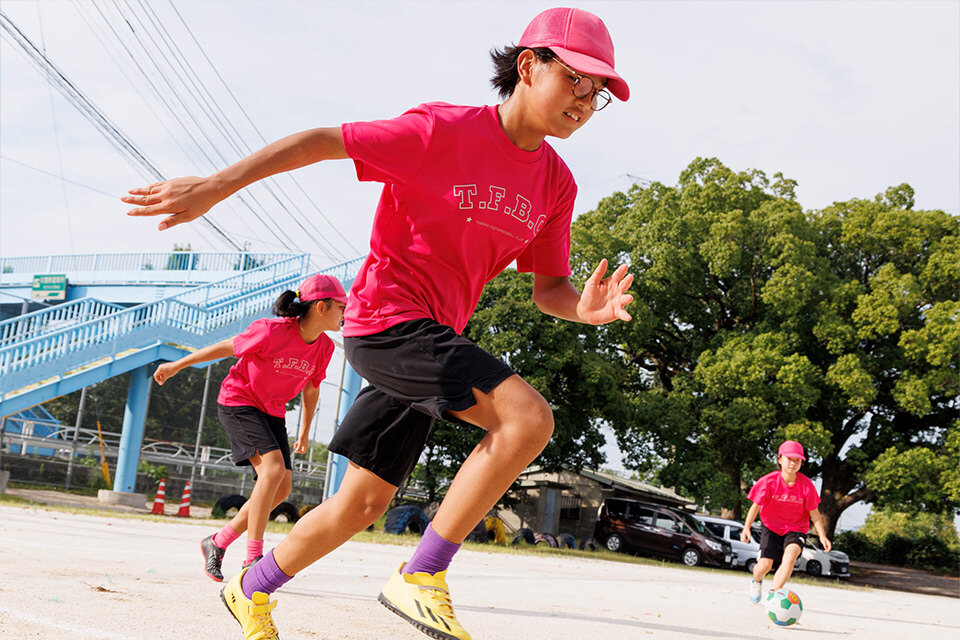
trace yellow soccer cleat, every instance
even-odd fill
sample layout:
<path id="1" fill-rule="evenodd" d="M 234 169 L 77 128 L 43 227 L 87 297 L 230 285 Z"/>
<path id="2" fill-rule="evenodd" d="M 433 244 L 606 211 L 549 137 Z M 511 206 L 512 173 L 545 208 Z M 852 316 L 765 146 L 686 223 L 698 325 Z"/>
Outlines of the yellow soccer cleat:
<path id="1" fill-rule="evenodd" d="M 279 640 L 278 631 L 271 617 L 271 611 L 276 607 L 277 601 L 269 601 L 269 594 L 254 591 L 252 600 L 247 598 L 244 594 L 241 587 L 242 578 L 248 569 L 245 568 L 235 576 L 222 588 L 220 593 L 221 599 L 231 614 L 241 624 L 244 640 Z"/>
<path id="2" fill-rule="evenodd" d="M 425 573 L 402 574 L 402 566 L 393 574 L 379 595 L 378 600 L 389 609 L 408 621 L 427 635 L 438 640 L 470 640 L 471 637 L 459 623 L 454 613 L 448 587 L 445 580 L 446 570 L 433 575 Z"/>

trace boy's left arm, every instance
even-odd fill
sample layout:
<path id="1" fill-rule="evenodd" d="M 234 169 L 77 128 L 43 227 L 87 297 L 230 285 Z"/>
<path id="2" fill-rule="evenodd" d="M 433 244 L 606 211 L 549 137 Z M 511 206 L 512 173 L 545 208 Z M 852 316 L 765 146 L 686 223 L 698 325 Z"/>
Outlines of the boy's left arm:
<path id="1" fill-rule="evenodd" d="M 826 552 L 832 551 L 832 544 L 826 534 L 823 524 L 821 515 L 818 509 L 814 508 L 810 513 L 810 517 L 813 523 L 821 544 Z"/>
<path id="2" fill-rule="evenodd" d="M 624 307 L 633 300 L 633 296 L 626 293 L 633 281 L 633 275 L 627 273 L 629 265 L 620 265 L 610 277 L 604 278 L 608 263 L 604 258 L 585 283 L 583 292 L 578 292 L 567 277 L 546 276 L 539 274 L 534 274 L 533 300 L 541 311 L 562 319 L 594 325 L 606 324 L 617 320 L 630 321 L 631 317 Z"/>

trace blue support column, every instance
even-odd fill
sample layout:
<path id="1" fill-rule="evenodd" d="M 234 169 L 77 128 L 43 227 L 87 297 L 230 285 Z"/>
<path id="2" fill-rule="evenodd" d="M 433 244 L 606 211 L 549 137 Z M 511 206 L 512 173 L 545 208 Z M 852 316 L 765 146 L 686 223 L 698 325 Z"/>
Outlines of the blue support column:
<path id="1" fill-rule="evenodd" d="M 341 393 L 340 409 L 337 422 L 338 426 L 342 422 L 357 396 L 362 386 L 362 378 L 352 367 L 349 363 L 345 363 L 344 378 Z M 331 454 L 328 461 L 330 466 L 329 483 L 325 490 L 325 499 L 333 495 L 339 488 L 348 467 L 348 459 L 338 454 Z"/>
<path id="2" fill-rule="evenodd" d="M 113 490 L 116 492 L 133 493 L 136 480 L 140 449 L 142 444 L 150 387 L 152 365 L 146 365 L 130 371 L 130 383 L 125 410 Z"/>

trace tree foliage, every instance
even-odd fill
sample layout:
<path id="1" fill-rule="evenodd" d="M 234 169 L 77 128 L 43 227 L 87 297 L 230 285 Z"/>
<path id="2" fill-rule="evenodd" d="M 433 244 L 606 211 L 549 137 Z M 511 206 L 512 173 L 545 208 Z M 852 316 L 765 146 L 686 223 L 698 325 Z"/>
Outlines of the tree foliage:
<path id="1" fill-rule="evenodd" d="M 697 159 L 682 173 L 676 188 L 656 183 L 611 196 L 574 222 L 572 259 L 581 274 L 603 256 L 618 256 L 630 262 L 635 276 L 633 322 L 611 325 L 599 335 L 602 354 L 624 370 L 621 402 L 631 415 L 611 420 L 629 464 L 638 469 L 659 465 L 661 480 L 739 518 L 745 488 L 772 465 L 776 443 L 786 438 L 801 440 L 809 453 L 806 474 L 823 476 L 822 507 L 831 533 L 841 512 L 855 502 L 877 497 L 865 478 L 891 446 L 903 452 L 924 444 L 942 448 L 957 413 L 960 304 L 956 284 L 960 278 L 960 229 L 957 219 L 939 211 L 913 211 L 913 190 L 906 184 L 890 189 L 873 200 L 841 201 L 820 211 L 804 212 L 795 197 L 796 183 L 778 174 L 771 180 L 761 171 L 735 172 L 714 159 Z"/>

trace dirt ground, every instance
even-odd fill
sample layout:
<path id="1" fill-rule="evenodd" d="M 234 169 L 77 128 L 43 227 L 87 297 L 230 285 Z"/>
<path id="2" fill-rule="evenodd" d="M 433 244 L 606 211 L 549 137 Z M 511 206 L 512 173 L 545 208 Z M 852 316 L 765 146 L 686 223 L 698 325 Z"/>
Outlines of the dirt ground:
<path id="1" fill-rule="evenodd" d="M 960 598 L 960 576 L 948 576 L 906 568 L 853 561 L 851 565 L 851 577 L 843 582 L 847 584 L 866 587 L 904 591 L 929 595 L 937 595 Z M 145 504 L 145 510 L 116 505 L 108 506 L 101 503 L 96 498 L 49 490 L 16 488 L 7 490 L 8 495 L 19 497 L 32 502 L 71 507 L 114 511 L 122 513 L 144 513 L 152 508 L 152 499 Z M 191 517 L 195 519 L 210 518 L 211 508 L 193 505 L 190 510 Z M 165 503 L 165 515 L 176 516 L 180 505 L 176 500 Z"/>
<path id="2" fill-rule="evenodd" d="M 942 596 L 800 583 L 794 587 L 805 603 L 800 624 L 781 630 L 765 619 L 762 608 L 747 601 L 748 576 L 732 572 L 684 569 L 674 565 L 648 566 L 573 557 L 505 554 L 464 550 L 458 555 L 449 577 L 458 616 L 476 640 L 511 638 L 527 640 L 641 639 L 781 639 L 788 633 L 811 639 L 827 638 L 937 640 L 960 636 L 957 599 Z M 239 628 L 219 602 L 219 586 L 203 574 L 198 542 L 208 529 L 176 518 L 152 521 L 75 514 L 0 504 L 0 638 L 59 640 L 138 640 L 240 638 Z M 375 596 L 390 573 L 411 554 L 410 547 L 350 542 L 297 576 L 276 594 L 279 604 L 273 615 L 284 639 L 421 640 L 426 637 L 379 605 Z M 225 558 L 225 574 L 238 571 L 241 553 L 232 548 Z M 275 545 L 282 536 L 267 534 L 267 547 Z"/>

